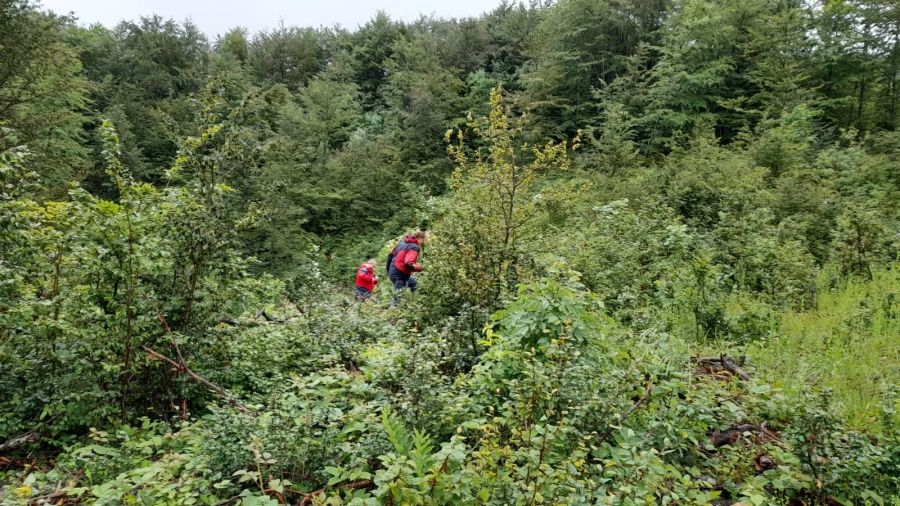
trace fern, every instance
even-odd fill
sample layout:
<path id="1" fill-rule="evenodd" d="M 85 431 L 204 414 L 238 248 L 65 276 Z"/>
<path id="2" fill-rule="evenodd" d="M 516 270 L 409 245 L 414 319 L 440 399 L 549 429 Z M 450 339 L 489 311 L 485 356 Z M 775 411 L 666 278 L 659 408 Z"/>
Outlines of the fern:
<path id="1" fill-rule="evenodd" d="M 415 430 L 413 437 L 413 450 L 411 454 L 411 459 L 414 464 L 416 472 L 419 476 L 423 476 L 430 471 L 434 464 L 434 458 L 433 456 L 434 446 L 429 436 L 423 431 Z"/>
<path id="2" fill-rule="evenodd" d="M 395 413 L 387 406 L 385 406 L 382 413 L 382 424 L 386 434 L 394 449 L 398 455 L 406 455 L 412 450 L 413 446 L 412 439 L 399 416 Z"/>

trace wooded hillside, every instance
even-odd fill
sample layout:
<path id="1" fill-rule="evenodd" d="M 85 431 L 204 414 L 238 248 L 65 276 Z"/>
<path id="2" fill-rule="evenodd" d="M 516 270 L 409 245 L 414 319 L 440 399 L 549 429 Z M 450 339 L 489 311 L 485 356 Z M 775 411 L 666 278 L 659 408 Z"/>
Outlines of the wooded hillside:
<path id="1" fill-rule="evenodd" d="M 357 30 L 281 25 L 258 34 L 239 28 L 211 39 L 193 25 L 151 15 L 106 29 L 48 12 L 31 0 L 0 2 L 0 504 L 357 505 L 900 505 L 900 4 L 895 0 L 581 0 L 504 4 L 476 18 L 396 21 L 381 13 Z M 384 257 L 415 229 L 429 231 L 418 245 L 417 291 L 393 290 Z M 370 257 L 381 280 L 367 303 L 354 298 L 354 275 Z"/>

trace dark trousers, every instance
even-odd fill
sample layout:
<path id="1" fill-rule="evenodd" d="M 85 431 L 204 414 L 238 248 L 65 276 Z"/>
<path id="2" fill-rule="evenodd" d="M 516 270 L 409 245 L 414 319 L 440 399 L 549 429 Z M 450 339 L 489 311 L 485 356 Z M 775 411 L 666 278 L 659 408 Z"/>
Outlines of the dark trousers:
<path id="1" fill-rule="evenodd" d="M 357 300 L 362 301 L 366 301 L 371 300 L 372 292 L 360 286 L 355 286 L 355 293 Z"/>
<path id="2" fill-rule="evenodd" d="M 405 274 L 395 270 L 388 275 L 393 285 L 393 289 L 392 306 L 398 303 L 403 289 L 408 288 L 413 293 L 416 289 L 417 283 L 415 277 L 411 275 Z"/>

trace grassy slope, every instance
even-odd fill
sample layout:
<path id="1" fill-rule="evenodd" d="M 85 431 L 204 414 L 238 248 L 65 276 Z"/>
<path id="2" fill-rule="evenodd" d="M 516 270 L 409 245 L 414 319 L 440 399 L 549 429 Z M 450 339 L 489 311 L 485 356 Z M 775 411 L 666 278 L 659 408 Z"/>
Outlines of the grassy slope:
<path id="1" fill-rule="evenodd" d="M 873 281 L 851 280 L 829 290 L 825 276 L 821 279 L 817 308 L 810 311 L 787 311 L 780 316 L 779 332 L 776 337 L 750 345 L 747 352 L 757 367 L 757 372 L 789 394 L 798 395 L 816 386 L 832 389 L 837 408 L 848 418 L 849 424 L 857 428 L 871 430 L 876 427 L 881 405 L 891 393 L 896 396 L 890 401 L 898 403 L 896 393 L 900 388 L 900 268 L 876 270 Z M 896 417 L 893 423 L 900 423 Z"/>

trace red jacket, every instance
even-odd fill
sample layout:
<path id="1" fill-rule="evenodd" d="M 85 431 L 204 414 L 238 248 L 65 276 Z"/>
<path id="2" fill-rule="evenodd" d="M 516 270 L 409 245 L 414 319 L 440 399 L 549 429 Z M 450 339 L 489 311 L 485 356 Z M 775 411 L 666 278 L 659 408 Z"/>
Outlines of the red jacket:
<path id="1" fill-rule="evenodd" d="M 410 235 L 406 235 L 400 244 L 397 245 L 392 252 L 392 261 L 389 272 L 393 272 L 398 271 L 402 274 L 407 276 L 414 272 L 422 272 L 422 267 L 417 262 L 420 252 L 420 245 L 419 240 Z"/>
<path id="2" fill-rule="evenodd" d="M 362 263 L 357 271 L 356 280 L 356 286 L 373 292 L 378 282 L 378 278 L 374 273 L 375 271 L 374 266 L 368 263 Z"/>

